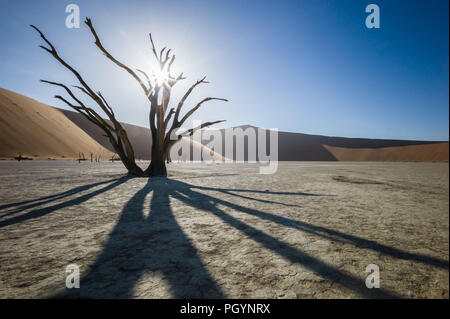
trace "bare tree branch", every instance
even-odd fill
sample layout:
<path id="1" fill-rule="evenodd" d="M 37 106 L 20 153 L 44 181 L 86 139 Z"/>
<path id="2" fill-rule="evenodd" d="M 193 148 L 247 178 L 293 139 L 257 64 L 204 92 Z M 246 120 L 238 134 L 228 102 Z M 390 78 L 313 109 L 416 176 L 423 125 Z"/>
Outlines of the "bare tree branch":
<path id="1" fill-rule="evenodd" d="M 168 65 L 168 68 L 167 68 L 169 76 L 170 76 L 171 72 L 171 67 L 175 60 L 175 55 L 172 55 L 172 57 Z"/>
<path id="2" fill-rule="evenodd" d="M 115 117 L 114 111 L 113 110 L 109 105 L 106 100 L 103 96 L 99 90 L 97 93 L 97 94 L 102 100 L 107 108 L 108 108 L 113 118 L 114 117 Z"/>
<path id="3" fill-rule="evenodd" d="M 175 114 L 174 119 L 174 123 L 172 127 L 173 128 L 174 128 L 179 124 L 178 121 L 179 115 L 181 111 L 182 107 L 184 103 L 191 93 L 195 88 L 197 86 L 200 84 L 205 83 L 210 83 L 206 81 L 205 82 L 206 76 L 199 80 L 191 86 L 182 98 L 178 104 Z M 182 75 L 183 74 L 179 75 L 182 76 Z"/>
<path id="4" fill-rule="evenodd" d="M 84 105 L 73 93 L 67 86 L 61 83 L 54 82 L 46 80 L 41 79 L 40 81 L 44 83 L 46 83 L 57 86 L 63 87 L 70 96 L 79 104 L 84 107 Z"/>
<path id="5" fill-rule="evenodd" d="M 186 120 L 188 118 L 204 103 L 208 101 L 214 100 L 218 100 L 228 102 L 228 100 L 227 99 L 211 97 L 206 97 L 208 98 L 205 98 L 200 102 L 185 115 L 180 122 L 180 125 L 184 125 L 183 124 Z"/>
<path id="6" fill-rule="evenodd" d="M 80 86 L 74 85 L 73 86 L 73 87 L 77 88 L 87 95 L 95 101 L 95 99 L 96 97 L 92 95 L 84 88 Z"/>
<path id="7" fill-rule="evenodd" d="M 201 124 L 194 128 L 188 130 L 179 135 L 178 136 L 179 139 L 184 136 L 191 136 L 198 130 L 216 124 L 227 121 L 225 120 L 217 120 L 219 121 L 206 122 Z"/>
<path id="8" fill-rule="evenodd" d="M 60 96 L 55 96 L 55 98 L 57 98 L 63 101 L 68 105 L 76 110 L 81 113 L 83 113 L 79 111 L 82 110 L 88 114 L 92 119 L 96 121 L 99 126 L 100 124 L 105 127 L 109 130 L 111 131 L 115 131 L 115 129 L 108 124 L 100 115 L 91 108 L 85 106 L 83 102 L 79 100 L 67 86 L 61 83 L 54 82 L 45 80 L 41 80 L 41 82 L 47 83 L 53 85 L 63 87 L 66 91 L 79 105 L 80 106 L 75 106 Z"/>
<path id="9" fill-rule="evenodd" d="M 54 56 L 55 59 L 57 60 L 74 74 L 82 85 L 93 95 L 95 95 L 95 94 L 89 87 L 79 73 L 75 70 L 61 58 L 58 54 L 56 50 L 53 46 L 39 29 L 33 25 L 30 26 L 35 29 L 40 35 L 43 40 L 51 47 L 51 50 L 43 46 L 39 46 Z"/>
<path id="10" fill-rule="evenodd" d="M 89 28 L 95 39 L 95 43 L 97 46 L 105 55 L 108 58 L 117 65 L 122 68 L 126 70 L 140 85 L 144 91 L 147 97 L 149 89 L 144 85 L 142 81 L 133 70 L 113 57 L 103 46 L 92 24 L 91 19 L 87 18 L 86 17 L 85 23 Z"/>
<path id="11" fill-rule="evenodd" d="M 96 113 L 92 109 L 80 106 L 78 106 L 74 105 L 61 96 L 59 95 L 55 95 L 54 97 L 62 101 L 75 110 L 84 116 L 90 121 L 101 128 L 102 129 L 107 133 L 109 133 L 115 130 L 105 122 L 100 122 L 91 112 Z"/>
<path id="12" fill-rule="evenodd" d="M 175 109 L 173 108 L 171 108 L 168 115 L 167 116 L 165 120 L 165 126 L 166 128 L 172 116 L 175 112 Z"/>
<path id="13" fill-rule="evenodd" d="M 100 107 L 107 115 L 109 112 L 108 108 L 104 104 L 100 97 L 98 97 L 77 71 L 64 60 L 61 58 L 54 47 L 41 31 L 33 25 L 30 26 L 37 31 L 40 35 L 43 40 L 52 48 L 50 49 L 40 45 L 40 47 L 48 52 L 58 61 L 75 75 L 80 83 L 89 94 L 88 94 Z"/>
<path id="14" fill-rule="evenodd" d="M 156 51 L 156 48 L 153 41 L 151 33 L 149 33 L 149 35 L 152 47 L 152 52 L 153 52 L 156 59 L 159 63 L 160 68 L 161 66 L 161 61 Z"/>
<path id="15" fill-rule="evenodd" d="M 97 125 L 98 125 L 98 123 L 96 119 L 91 117 L 88 113 L 84 113 L 86 112 L 83 107 L 74 105 L 61 96 L 59 95 L 55 95 L 54 97 L 62 101 L 75 110 L 86 117 L 87 119 Z"/>
<path id="16" fill-rule="evenodd" d="M 143 71 L 139 69 L 137 69 L 137 71 L 143 74 L 147 81 L 148 87 L 147 97 L 149 98 L 150 96 L 153 92 L 153 87 L 150 79 L 146 72 Z"/>

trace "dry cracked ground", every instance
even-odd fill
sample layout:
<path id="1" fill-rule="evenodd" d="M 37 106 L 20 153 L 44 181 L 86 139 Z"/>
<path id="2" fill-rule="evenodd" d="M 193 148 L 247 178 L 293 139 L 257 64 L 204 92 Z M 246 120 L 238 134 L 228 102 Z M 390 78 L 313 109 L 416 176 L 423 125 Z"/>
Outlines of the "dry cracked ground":
<path id="1" fill-rule="evenodd" d="M 126 178 L 121 163 L 78 163 L 71 161 L 30 161 L 22 162 L 0 161 L 0 298 L 15 298 L 81 297 L 90 298 L 348 298 L 449 298 L 449 163 L 325 163 L 281 162 L 275 175 L 260 175 L 256 164 L 207 164 L 173 163 L 168 166 L 170 177 L 165 179 Z M 80 266 L 81 288 L 66 289 L 65 282 L 69 263 Z M 376 264 L 380 270 L 380 288 L 367 288 L 365 282 L 367 275 L 366 266 Z"/>

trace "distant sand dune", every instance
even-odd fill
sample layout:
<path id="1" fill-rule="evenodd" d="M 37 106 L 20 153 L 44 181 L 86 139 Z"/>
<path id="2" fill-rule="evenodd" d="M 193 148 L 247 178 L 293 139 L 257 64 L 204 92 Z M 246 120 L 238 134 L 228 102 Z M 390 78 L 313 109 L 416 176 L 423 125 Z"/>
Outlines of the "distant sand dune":
<path id="1" fill-rule="evenodd" d="M 435 143 L 433 144 L 414 145 L 393 147 L 371 148 L 347 148 L 324 145 L 325 148 L 339 161 L 402 161 L 425 162 L 445 162 L 449 160 L 449 143 Z"/>
<path id="2" fill-rule="evenodd" d="M 22 154 L 22 156 L 37 159 L 74 159 L 78 158 L 80 152 L 84 153 L 85 157 L 89 159 L 91 151 L 96 156 L 100 156 L 104 159 L 112 157 L 112 153 L 106 149 L 94 140 L 86 133 L 67 118 L 63 113 L 56 109 L 19 94 L 0 88 L 0 158 L 6 159 L 10 159 Z"/>
<path id="3" fill-rule="evenodd" d="M 302 161 L 372 161 L 415 162 L 419 161 L 424 162 L 446 162 L 449 158 L 449 142 L 444 142 L 401 140 L 389 140 L 377 139 L 333 137 L 295 133 L 279 132 L 279 160 Z"/>

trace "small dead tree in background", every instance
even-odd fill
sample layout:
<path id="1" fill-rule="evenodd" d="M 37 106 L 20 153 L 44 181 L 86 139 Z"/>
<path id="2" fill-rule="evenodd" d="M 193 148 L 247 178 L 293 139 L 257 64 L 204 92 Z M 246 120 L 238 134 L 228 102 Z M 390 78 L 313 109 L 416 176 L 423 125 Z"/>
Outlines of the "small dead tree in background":
<path id="1" fill-rule="evenodd" d="M 104 48 L 90 19 L 86 18 L 85 22 L 94 37 L 96 45 L 105 56 L 119 67 L 128 72 L 138 83 L 143 90 L 150 106 L 149 121 L 152 139 L 151 161 L 147 169 L 143 170 L 136 164 L 134 150 L 122 125 L 117 121 L 113 110 L 100 92 L 94 92 L 77 71 L 61 58 L 54 47 L 37 27 L 31 25 L 40 35 L 50 48 L 39 46 L 49 53 L 76 76 L 82 86 L 75 86 L 94 101 L 108 117 L 113 125 L 108 124 L 96 111 L 82 103 L 65 84 L 44 80 L 40 81 L 62 87 L 77 104 L 74 104 L 61 96 L 57 95 L 56 97 L 81 114 L 104 131 L 114 149 L 127 169 L 129 174 L 137 176 L 167 176 L 165 160 L 169 157 L 171 147 L 184 136 L 191 136 L 198 130 L 224 121 L 223 120 L 208 122 L 180 133 L 179 130 L 188 118 L 206 102 L 213 100 L 227 101 L 226 99 L 211 97 L 204 98 L 183 116 L 180 115 L 182 107 L 193 90 L 199 85 L 208 82 L 203 78 L 192 85 L 184 95 L 175 108 L 168 109 L 172 88 L 179 81 L 185 79 L 182 72 L 177 78 L 171 75 L 171 68 L 176 56 L 170 54 L 171 50 L 164 47 L 158 54 L 151 35 L 149 35 L 153 54 L 157 61 L 157 68 L 150 76 L 143 70 L 136 69 L 145 78 L 146 83 L 138 76 L 136 72 L 115 58 Z"/>

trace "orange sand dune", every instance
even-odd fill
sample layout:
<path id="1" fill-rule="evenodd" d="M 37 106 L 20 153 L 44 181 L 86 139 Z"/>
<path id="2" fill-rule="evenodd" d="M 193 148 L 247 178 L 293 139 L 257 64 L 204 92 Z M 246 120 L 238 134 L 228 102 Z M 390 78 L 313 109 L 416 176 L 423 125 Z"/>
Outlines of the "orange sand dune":
<path id="1" fill-rule="evenodd" d="M 84 153 L 86 158 L 90 158 L 91 153 L 104 159 L 112 157 L 112 153 L 99 144 L 86 133 L 71 121 L 59 110 L 19 94 L 0 88 L 0 158 L 5 159 L 10 159 L 22 154 L 22 156 L 37 159 L 74 159 L 78 158 L 80 152 Z"/>
<path id="2" fill-rule="evenodd" d="M 445 162 L 449 160 L 449 142 L 445 143 L 440 143 L 417 145 L 391 147 L 373 148 L 351 148 L 337 147 L 326 145 L 322 145 L 339 161 L 402 161 L 425 162 Z"/>

